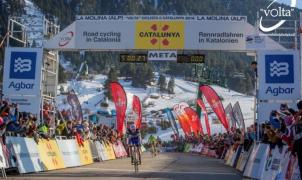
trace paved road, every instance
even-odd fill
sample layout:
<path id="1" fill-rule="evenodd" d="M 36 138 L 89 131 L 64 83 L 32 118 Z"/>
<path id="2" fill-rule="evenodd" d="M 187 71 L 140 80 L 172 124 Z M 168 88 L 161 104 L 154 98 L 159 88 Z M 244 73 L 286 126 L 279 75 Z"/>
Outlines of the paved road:
<path id="1" fill-rule="evenodd" d="M 53 180 L 104 180 L 126 180 L 133 179 L 138 180 L 142 179 L 153 180 L 161 179 L 170 180 L 200 180 L 198 179 L 207 180 L 238 180 L 242 179 L 241 175 L 234 169 L 224 165 L 221 160 L 207 158 L 188 154 L 170 153 L 161 154 L 153 159 L 149 153 L 145 153 L 143 156 L 143 164 L 140 168 L 140 173 L 135 174 L 132 166 L 130 166 L 130 158 L 122 159 L 97 163 L 86 166 L 53 171 L 23 175 L 8 178 L 11 180 L 44 180 L 48 179 Z"/>

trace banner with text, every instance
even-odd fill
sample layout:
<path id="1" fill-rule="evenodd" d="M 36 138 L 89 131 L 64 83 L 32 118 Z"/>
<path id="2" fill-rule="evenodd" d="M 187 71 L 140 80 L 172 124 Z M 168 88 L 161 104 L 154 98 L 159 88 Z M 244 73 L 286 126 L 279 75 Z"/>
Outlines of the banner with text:
<path id="1" fill-rule="evenodd" d="M 144 16 L 98 15 L 94 16 L 90 15 L 83 15 L 77 16 L 76 21 L 61 32 L 52 39 L 45 43 L 45 48 L 54 49 L 85 49 L 108 50 L 138 49 L 141 50 L 182 50 L 186 49 L 191 50 L 223 50 L 246 51 L 246 34 L 247 16 L 193 16 L 155 15 Z"/>

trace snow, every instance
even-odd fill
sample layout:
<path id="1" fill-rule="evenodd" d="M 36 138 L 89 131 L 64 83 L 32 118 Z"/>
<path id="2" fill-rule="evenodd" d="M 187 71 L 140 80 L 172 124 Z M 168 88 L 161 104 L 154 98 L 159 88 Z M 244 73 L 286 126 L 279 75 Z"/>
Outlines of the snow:
<path id="1" fill-rule="evenodd" d="M 24 11 L 25 9 L 25 14 L 22 15 L 21 19 L 21 23 L 25 25 L 27 32 L 28 41 L 31 47 L 33 45 L 33 41 L 35 41 L 36 45 L 36 47 L 42 47 L 42 44 L 44 36 L 43 29 L 44 15 L 41 11 L 33 2 L 29 0 L 25 0 L 25 4 Z"/>
<path id="2" fill-rule="evenodd" d="M 180 78 L 175 78 L 175 94 L 171 95 L 163 93 L 159 93 L 160 97 L 158 99 L 154 99 L 150 98 L 150 89 L 139 88 L 135 88 L 131 86 L 131 82 L 125 81 L 122 77 L 119 81 L 123 86 L 127 94 L 127 100 L 128 108 L 127 112 L 129 115 L 132 111 L 132 99 L 133 95 L 138 96 L 144 103 L 148 103 L 152 102 L 154 105 L 144 109 L 147 113 L 146 112 L 147 121 L 154 121 L 161 118 L 155 118 L 151 116 L 151 111 L 158 111 L 167 108 L 172 108 L 176 104 L 183 102 L 188 102 L 194 103 L 196 99 L 197 89 L 198 84 L 193 82 L 186 81 Z M 79 100 L 82 106 L 85 116 L 85 111 L 91 113 L 95 113 L 101 109 L 99 105 L 95 106 L 96 103 L 100 101 L 103 97 L 104 89 L 104 84 L 107 77 L 104 75 L 95 75 L 93 80 L 86 80 L 75 82 L 67 82 L 67 84 L 63 84 L 65 90 L 69 87 L 73 88 L 77 92 Z M 245 121 L 247 127 L 253 124 L 254 116 L 253 106 L 254 104 L 254 97 L 244 95 L 240 93 L 221 87 L 213 85 L 214 90 L 218 93 L 218 95 L 224 97 L 223 104 L 225 108 L 229 103 L 235 104 L 238 100 L 240 103 Z M 164 140 L 170 139 L 170 138 L 173 133 L 172 129 L 162 130 L 158 127 L 157 136 Z M 68 105 L 64 104 L 63 101 L 67 97 L 64 95 L 59 95 L 57 98 L 57 104 L 59 104 L 59 109 L 68 109 Z M 221 124 L 214 124 L 210 123 L 211 127 L 212 133 L 216 133 L 225 132 Z M 115 109 L 113 102 L 109 102 L 109 107 L 107 110 Z M 215 117 L 214 113 L 209 115 L 210 121 Z M 204 123 L 203 122 L 204 132 L 206 132 Z M 206 102 L 207 109 L 211 109 L 210 108 Z M 100 92 L 97 91 L 97 88 L 100 88 Z M 183 133 L 181 129 L 178 130 Z M 60 85 L 57 87 L 60 88 Z"/>

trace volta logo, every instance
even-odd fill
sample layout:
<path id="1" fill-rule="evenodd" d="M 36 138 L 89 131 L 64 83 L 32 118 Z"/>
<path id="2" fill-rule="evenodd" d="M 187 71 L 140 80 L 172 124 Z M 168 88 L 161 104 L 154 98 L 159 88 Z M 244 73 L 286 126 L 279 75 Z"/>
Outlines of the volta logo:
<path id="1" fill-rule="evenodd" d="M 275 18 L 282 19 L 275 24 L 269 27 L 267 27 L 263 26 L 263 16 L 260 17 L 259 26 L 260 26 L 260 30 L 264 32 L 270 32 L 275 30 L 281 26 L 286 22 L 286 19 L 284 18 L 288 18 L 292 16 L 295 6 L 296 8 L 297 0 L 291 0 L 290 10 L 283 7 L 273 8 L 270 7 L 276 2 L 279 0 L 273 0 L 267 7 L 266 9 L 260 9 L 260 10 L 263 14 L 265 18 L 272 19 L 277 19 Z"/>
<path id="2" fill-rule="evenodd" d="M 71 41 L 74 36 L 74 32 L 70 31 L 68 32 L 67 32 L 60 37 L 59 46 L 62 47 L 66 46 Z"/>
<path id="3" fill-rule="evenodd" d="M 272 62 L 274 63 L 270 63 L 270 75 L 271 77 L 278 76 L 276 77 L 285 76 L 289 74 L 289 64 L 285 62 L 278 63 L 277 61 Z"/>
<path id="4" fill-rule="evenodd" d="M 35 79 L 35 73 L 36 63 L 37 53 L 35 52 L 13 52 L 11 53 L 10 72 L 9 77 L 12 79 Z"/>
<path id="5" fill-rule="evenodd" d="M 266 83 L 274 84 L 275 83 L 294 83 L 294 63 L 293 65 L 294 60 L 294 56 L 292 55 L 266 55 L 265 58 L 265 69 Z"/>

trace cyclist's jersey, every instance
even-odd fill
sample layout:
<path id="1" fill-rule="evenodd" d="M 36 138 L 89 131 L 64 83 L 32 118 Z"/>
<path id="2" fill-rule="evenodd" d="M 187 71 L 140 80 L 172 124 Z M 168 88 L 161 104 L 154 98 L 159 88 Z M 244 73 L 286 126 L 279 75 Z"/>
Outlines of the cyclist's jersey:
<path id="1" fill-rule="evenodd" d="M 156 139 L 155 137 L 151 135 L 151 137 L 150 135 L 148 142 L 149 140 L 149 143 L 155 144 L 157 140 Z"/>
<path id="2" fill-rule="evenodd" d="M 139 145 L 141 144 L 140 139 L 140 133 L 139 129 L 136 129 L 133 133 L 132 131 L 128 129 L 127 132 L 128 141 L 129 145 Z"/>

